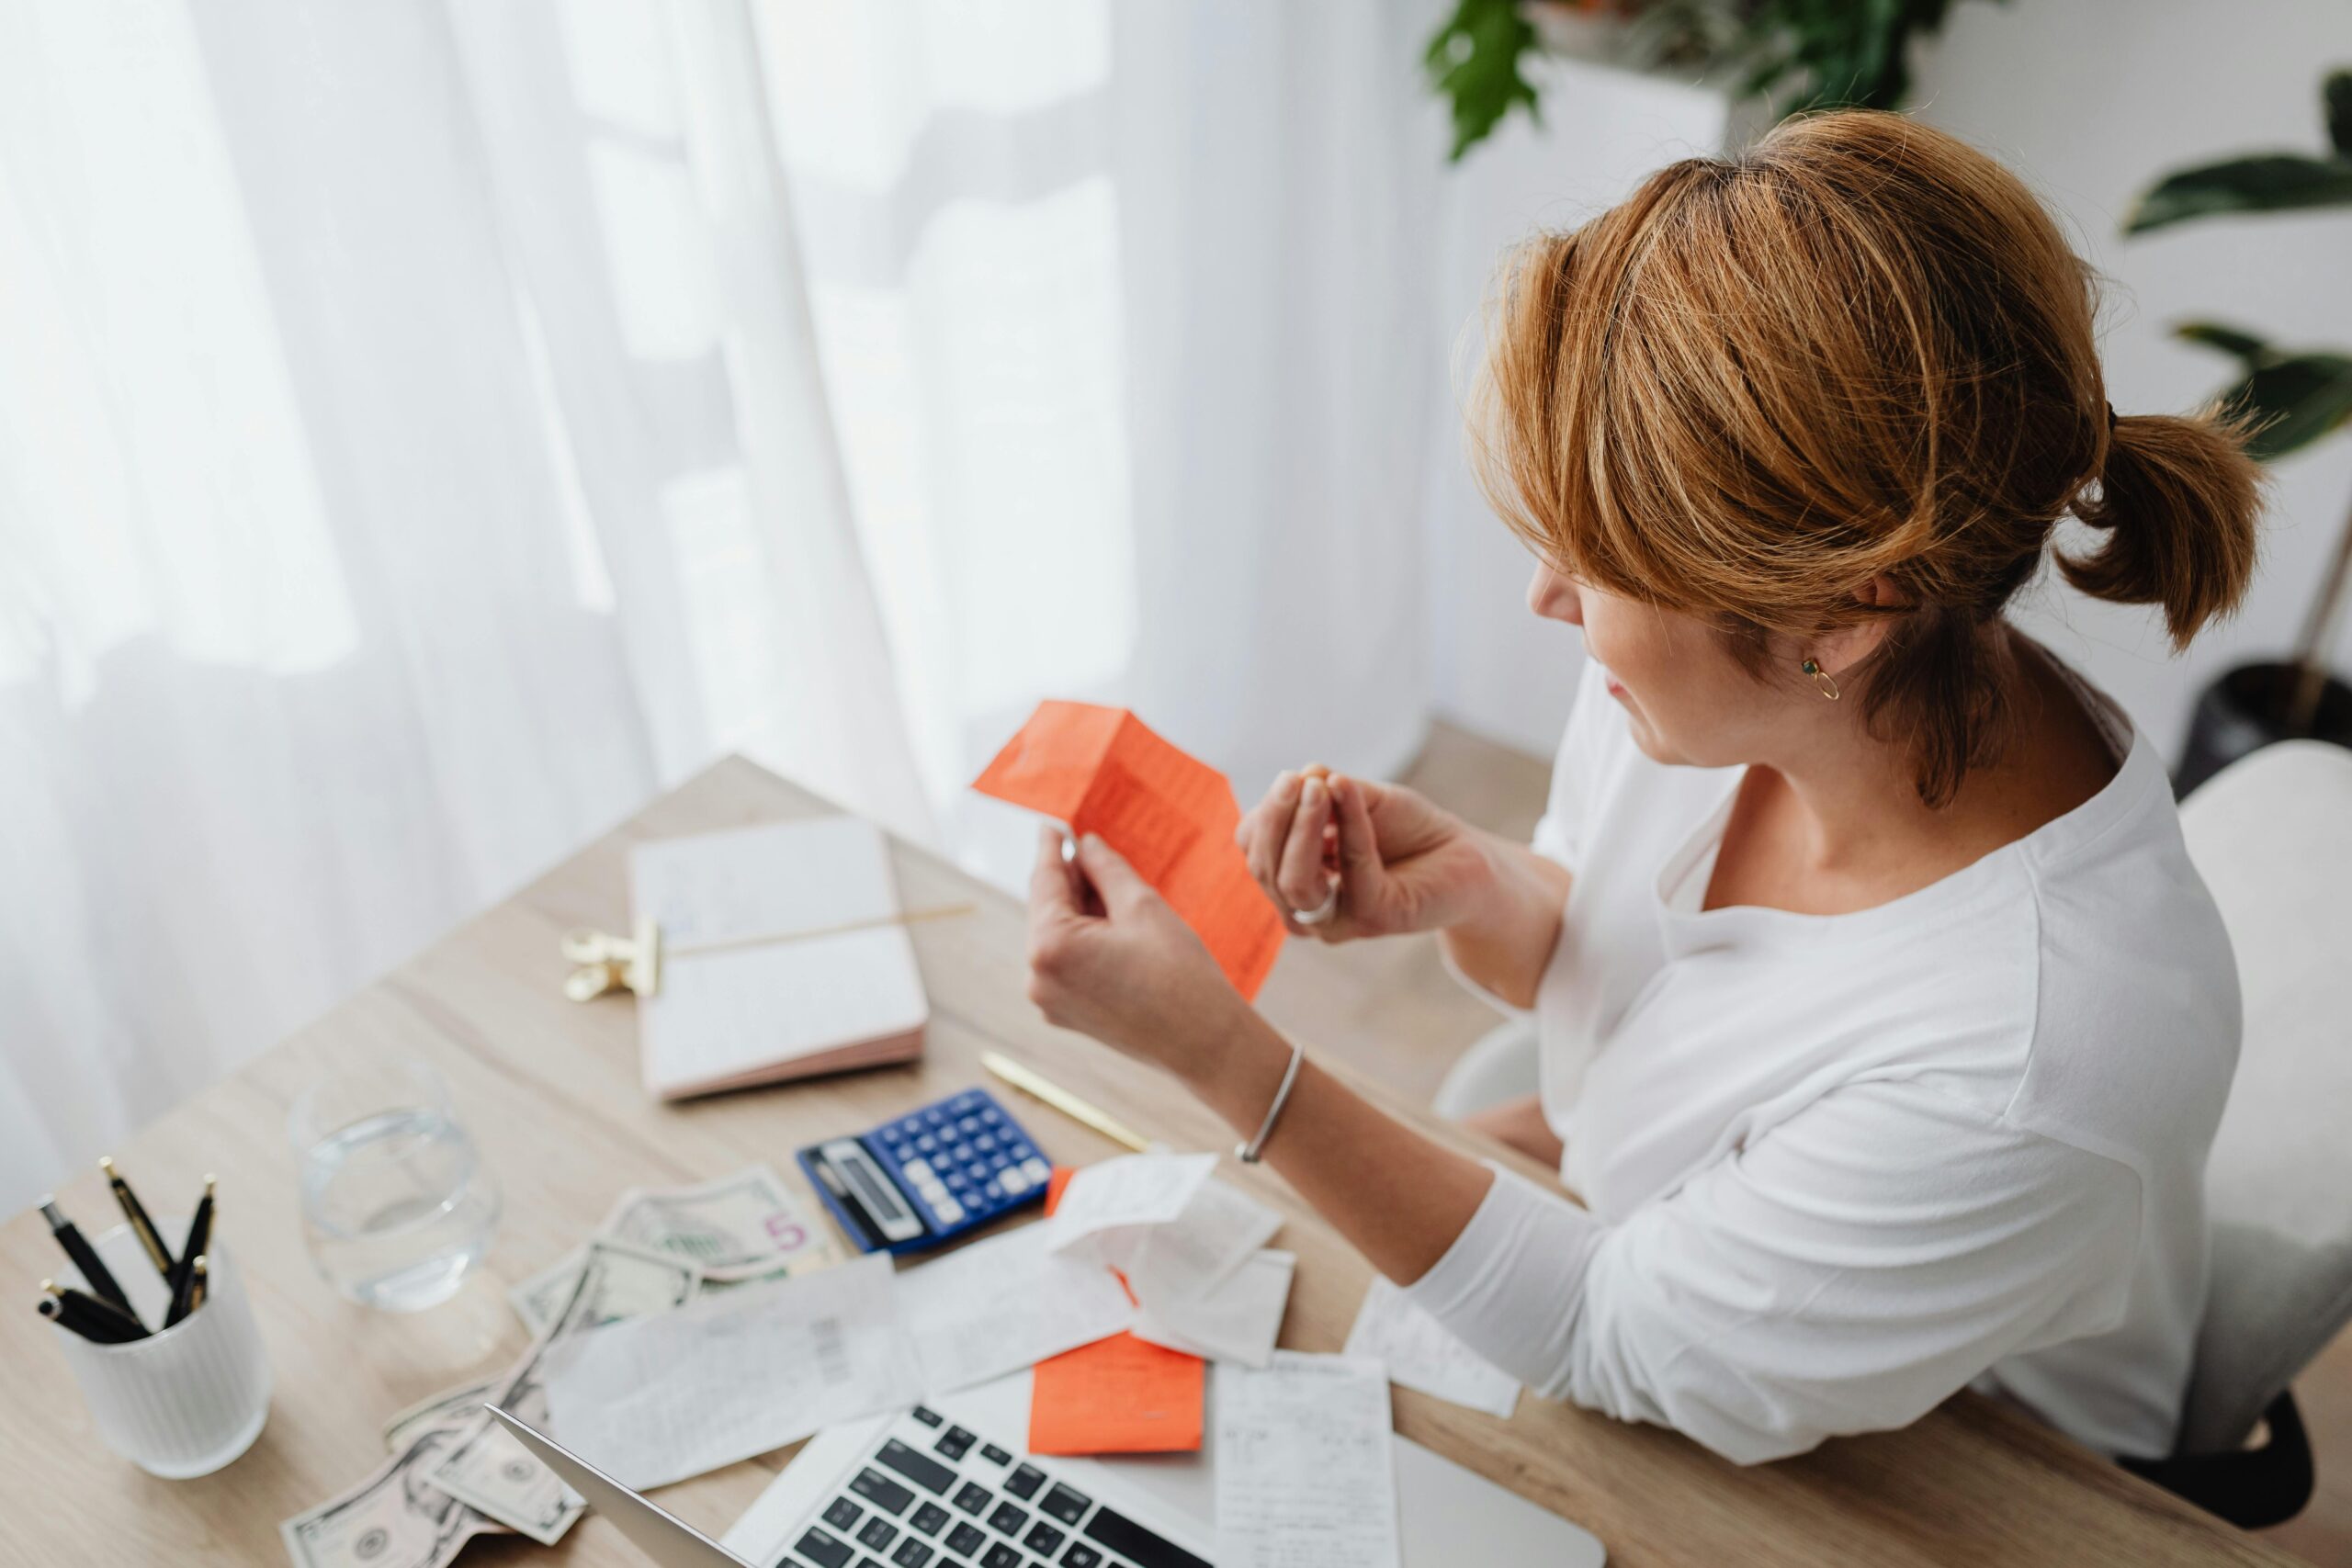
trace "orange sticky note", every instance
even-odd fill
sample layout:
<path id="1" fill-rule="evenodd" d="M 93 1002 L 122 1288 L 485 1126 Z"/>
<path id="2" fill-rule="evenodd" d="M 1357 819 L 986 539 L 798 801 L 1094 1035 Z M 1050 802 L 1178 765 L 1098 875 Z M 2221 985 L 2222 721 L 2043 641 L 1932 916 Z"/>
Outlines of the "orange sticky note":
<path id="1" fill-rule="evenodd" d="M 1038 1363 L 1034 1370 L 1029 1448 L 1033 1453 L 1058 1455 L 1194 1451 L 1202 1446 L 1205 1372 L 1202 1359 L 1159 1347 L 1122 1333 Z"/>
<path id="2" fill-rule="evenodd" d="M 1252 878 L 1233 837 L 1241 814 L 1226 776 L 1161 739 L 1126 710 L 1077 703 L 1045 701 L 974 782 L 979 791 L 1059 819 L 1077 834 L 1095 833 L 1125 858 L 1190 925 L 1244 998 L 1254 998 L 1280 951 L 1284 932 L 1280 916 Z"/>

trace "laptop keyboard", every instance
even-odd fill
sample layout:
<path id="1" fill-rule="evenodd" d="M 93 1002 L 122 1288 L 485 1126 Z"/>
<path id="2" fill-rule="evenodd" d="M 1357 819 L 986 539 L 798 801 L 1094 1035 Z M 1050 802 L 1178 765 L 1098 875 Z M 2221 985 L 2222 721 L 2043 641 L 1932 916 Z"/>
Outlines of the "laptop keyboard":
<path id="1" fill-rule="evenodd" d="M 825 1506 L 775 1568 L 1212 1568 L 1209 1563 L 1065 1482 L 1050 1470 L 918 1405 L 896 1424 L 839 1495 Z"/>

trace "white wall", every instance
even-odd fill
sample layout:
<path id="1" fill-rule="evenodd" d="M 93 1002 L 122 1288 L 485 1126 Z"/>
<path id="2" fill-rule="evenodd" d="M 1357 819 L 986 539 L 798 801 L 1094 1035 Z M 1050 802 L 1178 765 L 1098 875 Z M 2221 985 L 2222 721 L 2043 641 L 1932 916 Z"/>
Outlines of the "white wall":
<path id="1" fill-rule="evenodd" d="M 2290 344 L 2352 346 L 2352 211 L 2211 221 L 2125 241 L 2119 228 L 2134 195 L 2161 172 L 2247 150 L 2322 150 L 2318 80 L 2329 67 L 2352 67 L 2352 8 L 2340 0 L 2265 0 L 2257 7 L 2186 0 L 2018 0 L 1957 6 L 1946 34 L 1927 53 L 1915 94 L 1921 118 L 1963 136 L 2018 168 L 2071 224 L 2078 251 L 2111 280 L 2103 342 L 2112 402 L 2123 413 L 2186 410 L 2227 382 L 2231 362 L 2170 339 L 2173 322 L 2219 316 Z M 2155 614 L 2093 603 L 2052 581 L 2036 591 L 2026 622 L 2121 701 L 2174 761 L 2196 691 L 2225 666 L 2275 656 L 2292 644 L 2333 537 L 2352 507 L 2352 439 L 2342 435 L 2279 463 L 2260 573 L 2242 615 L 2173 660 Z"/>
<path id="2" fill-rule="evenodd" d="M 1532 558 L 1479 498 L 1464 462 L 1460 393 L 1475 358 L 1480 305 L 1503 250 L 1540 228 L 1570 228 L 1626 195 L 1649 173 L 1678 158 L 1720 152 L 1728 133 L 1729 106 L 1714 92 L 1570 61 L 1550 61 L 1536 73 L 1544 102 L 1540 127 L 1517 115 L 1445 175 L 1435 202 L 1438 222 L 1433 278 L 1441 329 L 1455 344 L 1456 396 L 1438 400 L 1433 413 L 1426 479 L 1430 605 L 1435 701 L 1444 717 L 1539 755 L 1550 755 L 1558 741 L 1581 662 L 1580 642 L 1572 631 L 1536 618 L 1523 607 Z"/>
<path id="3" fill-rule="evenodd" d="M 2246 149 L 2321 149 L 2317 80 L 2329 64 L 2352 65 L 2352 9 L 2342 0 L 2265 0 L 2257 26 L 2242 7 L 2190 0 L 2017 0 L 1998 6 L 1972 0 L 1924 56 L 1915 96 L 1921 116 L 2003 157 L 2059 210 L 2082 254 L 2113 281 L 2103 319 L 2107 373 L 2120 412 L 2186 410 L 2225 384 L 2230 363 L 2170 339 L 2171 323 L 2195 315 L 2226 318 L 2290 344 L 2352 345 L 2352 214 L 2318 214 L 2197 226 L 2126 242 L 2118 230 L 2132 197 L 2161 171 Z M 1669 160 L 1718 149 L 1743 130 L 1716 94 L 1579 63 L 1554 62 L 1544 80 L 1544 125 L 1515 118 L 1445 177 L 1438 199 L 1437 308 L 1448 332 L 1471 324 L 1499 250 L 1534 227 L 1572 225 Z M 2087 602 L 2051 575 L 2022 601 L 2024 621 L 2123 703 L 2173 760 L 2197 689 L 2228 664 L 2274 656 L 2291 644 L 2335 531 L 2352 506 L 2352 439 L 2339 438 L 2278 464 L 2264 563 L 2245 611 L 2175 660 L 2154 613 Z M 1543 755 L 1555 745 L 1578 663 L 1572 635 L 1536 621 L 1519 606 L 1529 559 L 1476 494 L 1462 461 L 1458 411 L 1450 400 L 1434 419 L 1426 502 L 1436 700 L 1446 717 Z"/>

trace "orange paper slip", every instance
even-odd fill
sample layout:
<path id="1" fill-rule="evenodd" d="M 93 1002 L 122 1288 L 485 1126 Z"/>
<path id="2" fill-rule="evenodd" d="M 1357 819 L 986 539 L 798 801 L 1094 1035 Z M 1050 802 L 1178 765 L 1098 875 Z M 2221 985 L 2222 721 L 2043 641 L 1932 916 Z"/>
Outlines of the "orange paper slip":
<path id="1" fill-rule="evenodd" d="M 1057 1455 L 1195 1451 L 1202 1446 L 1206 1365 L 1200 1358 L 1164 1348 L 1123 1333 L 1035 1364 L 1028 1445 L 1032 1453 Z"/>
<path id="2" fill-rule="evenodd" d="M 975 781 L 975 789 L 1061 820 L 1076 834 L 1095 833 L 1127 860 L 1190 925 L 1245 998 L 1254 998 L 1279 952 L 1284 933 L 1280 916 L 1251 876 L 1233 837 L 1241 814 L 1226 776 L 1165 741 L 1125 709 L 1059 701 L 1044 702 Z"/>

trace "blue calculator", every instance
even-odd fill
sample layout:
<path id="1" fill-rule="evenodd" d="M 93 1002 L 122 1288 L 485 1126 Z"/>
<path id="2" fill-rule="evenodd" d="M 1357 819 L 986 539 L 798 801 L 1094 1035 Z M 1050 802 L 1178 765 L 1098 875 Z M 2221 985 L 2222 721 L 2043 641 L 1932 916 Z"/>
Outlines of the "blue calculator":
<path id="1" fill-rule="evenodd" d="M 909 1253 L 934 1247 L 1012 1211 L 1044 1199 L 1051 1169 L 1025 1133 L 988 1092 L 976 1087 L 885 1123 L 858 1137 L 835 1139 L 798 1151 L 796 1157 L 842 1229 L 861 1250 Z"/>

